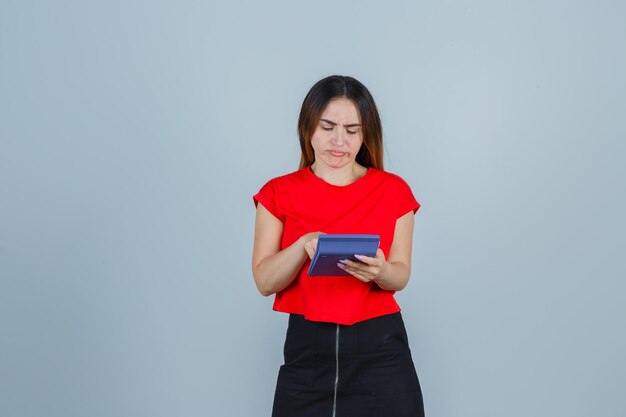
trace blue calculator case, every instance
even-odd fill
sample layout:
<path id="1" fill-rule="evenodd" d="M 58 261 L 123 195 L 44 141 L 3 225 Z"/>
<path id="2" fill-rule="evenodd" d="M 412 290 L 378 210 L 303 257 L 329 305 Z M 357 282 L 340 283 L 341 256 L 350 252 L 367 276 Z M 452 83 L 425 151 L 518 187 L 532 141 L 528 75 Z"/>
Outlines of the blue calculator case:
<path id="1" fill-rule="evenodd" d="M 323 234 L 318 237 L 317 249 L 308 270 L 308 276 L 351 276 L 349 274 L 337 266 L 338 260 L 348 259 L 356 261 L 355 254 L 364 255 L 371 257 L 375 257 L 380 239 L 379 235 L 359 234 Z"/>

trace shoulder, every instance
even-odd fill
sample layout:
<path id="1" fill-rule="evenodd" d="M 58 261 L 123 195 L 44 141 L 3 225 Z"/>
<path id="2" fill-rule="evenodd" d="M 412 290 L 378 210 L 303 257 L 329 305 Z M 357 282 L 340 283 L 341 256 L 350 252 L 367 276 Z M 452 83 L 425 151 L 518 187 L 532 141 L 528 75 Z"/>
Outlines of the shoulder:
<path id="1" fill-rule="evenodd" d="M 386 171 L 379 170 L 374 168 L 370 168 L 373 172 L 373 178 L 382 183 L 388 186 L 393 187 L 406 188 L 410 188 L 407 182 L 400 176 L 394 173 Z"/>
<path id="2" fill-rule="evenodd" d="M 285 221 L 284 211 L 285 201 L 290 198 L 290 190 L 296 189 L 298 184 L 306 174 L 302 169 L 291 173 L 279 176 L 271 179 L 265 183 L 253 197 L 255 206 L 261 203 L 270 213 L 283 222 Z"/>
<path id="3" fill-rule="evenodd" d="M 420 203 L 415 198 L 410 186 L 403 178 L 396 174 L 388 172 L 379 171 L 379 175 L 381 179 L 381 183 L 384 182 L 384 187 L 387 193 L 394 196 L 393 200 L 396 207 L 396 213 L 398 218 L 406 214 L 410 211 L 416 212 L 420 207 Z"/>
<path id="4" fill-rule="evenodd" d="M 307 177 L 307 172 L 305 171 L 309 168 L 302 168 L 287 174 L 281 175 L 273 178 L 266 182 L 264 187 L 268 186 L 277 187 L 289 187 L 302 182 L 306 181 Z"/>
<path id="5" fill-rule="evenodd" d="M 266 182 L 260 189 L 258 195 L 272 195 L 275 199 L 280 195 L 284 195 L 288 194 L 290 190 L 296 189 L 305 185 L 309 178 L 306 170 L 309 168 L 304 168 L 293 172 L 275 177 Z"/>

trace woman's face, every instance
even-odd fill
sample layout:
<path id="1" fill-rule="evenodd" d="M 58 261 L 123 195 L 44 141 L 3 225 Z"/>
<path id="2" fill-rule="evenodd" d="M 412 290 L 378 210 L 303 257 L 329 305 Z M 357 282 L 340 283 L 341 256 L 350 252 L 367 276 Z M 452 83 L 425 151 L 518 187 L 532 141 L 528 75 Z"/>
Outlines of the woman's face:
<path id="1" fill-rule="evenodd" d="M 354 162 L 363 142 L 362 127 L 358 110 L 354 102 L 346 98 L 337 98 L 330 101 L 322 114 L 311 139 L 311 144 L 314 151 L 316 164 L 322 163 L 332 168 L 338 168 L 343 167 Z"/>

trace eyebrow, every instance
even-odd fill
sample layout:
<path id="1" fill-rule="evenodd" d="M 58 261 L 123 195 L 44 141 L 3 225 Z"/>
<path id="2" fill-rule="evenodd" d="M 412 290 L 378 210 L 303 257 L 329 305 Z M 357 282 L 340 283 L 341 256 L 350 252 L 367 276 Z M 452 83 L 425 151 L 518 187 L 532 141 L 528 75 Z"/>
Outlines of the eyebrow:
<path id="1" fill-rule="evenodd" d="M 350 127 L 354 127 L 361 126 L 361 124 L 357 123 L 351 123 L 353 124 L 348 124 L 342 125 L 347 128 Z M 321 118 L 320 121 L 322 121 L 334 126 L 335 126 L 338 124 L 336 123 L 326 119 Z"/>

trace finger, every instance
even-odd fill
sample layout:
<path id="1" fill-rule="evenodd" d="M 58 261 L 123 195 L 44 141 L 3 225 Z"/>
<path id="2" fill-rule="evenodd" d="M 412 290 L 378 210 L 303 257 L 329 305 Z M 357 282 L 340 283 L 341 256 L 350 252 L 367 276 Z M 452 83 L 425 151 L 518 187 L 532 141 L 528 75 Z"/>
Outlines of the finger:
<path id="1" fill-rule="evenodd" d="M 358 267 L 365 264 L 359 261 L 356 262 L 349 259 L 345 259 L 338 261 L 342 264 L 356 270 Z"/>
<path id="2" fill-rule="evenodd" d="M 379 259 L 370 257 L 363 255 L 355 255 L 355 259 L 356 258 L 361 262 L 368 265 L 374 265 L 379 261 L 377 260 Z"/>
<path id="3" fill-rule="evenodd" d="M 354 271 L 360 273 L 361 275 L 376 277 L 380 267 L 377 261 L 375 265 L 370 265 L 359 261 L 357 262 L 345 259 L 347 260 L 341 260 L 340 262 L 347 267 L 350 271 Z"/>
<path id="4" fill-rule="evenodd" d="M 374 277 L 370 274 L 365 271 L 352 271 L 354 272 L 350 273 L 358 279 L 364 282 L 368 282 L 372 281 Z"/>
<path id="5" fill-rule="evenodd" d="M 351 260 L 344 260 L 337 264 L 343 269 L 352 274 L 357 274 L 362 277 L 368 280 L 371 280 L 378 275 L 379 269 L 377 266 L 371 266 L 363 263 L 350 261 Z"/>
<path id="6" fill-rule="evenodd" d="M 351 275 L 360 280 L 364 282 L 368 282 L 372 280 L 368 278 L 368 277 L 359 271 L 344 264 L 338 263 L 337 265 L 342 269 L 347 272 Z"/>

